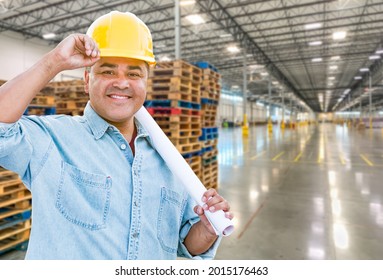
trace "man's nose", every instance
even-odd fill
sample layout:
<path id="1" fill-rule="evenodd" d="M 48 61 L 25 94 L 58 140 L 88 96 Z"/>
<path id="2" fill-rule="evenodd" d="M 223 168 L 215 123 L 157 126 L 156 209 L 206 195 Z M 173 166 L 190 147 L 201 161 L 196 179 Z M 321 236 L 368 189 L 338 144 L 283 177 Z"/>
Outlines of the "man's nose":
<path id="1" fill-rule="evenodd" d="M 113 81 L 113 85 L 114 87 L 122 89 L 129 88 L 129 82 L 128 78 L 124 75 L 120 75 Z"/>

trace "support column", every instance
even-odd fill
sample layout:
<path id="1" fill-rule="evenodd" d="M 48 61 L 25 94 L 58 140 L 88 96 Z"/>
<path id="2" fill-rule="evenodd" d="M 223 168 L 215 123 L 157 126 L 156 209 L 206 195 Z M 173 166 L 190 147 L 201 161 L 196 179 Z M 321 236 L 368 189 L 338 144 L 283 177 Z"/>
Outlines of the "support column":
<path id="1" fill-rule="evenodd" d="M 271 79 L 269 74 L 268 78 L 269 76 L 268 85 L 268 89 L 269 105 L 269 112 L 268 127 L 268 131 L 271 135 L 273 131 L 273 127 L 271 119 Z"/>
<path id="2" fill-rule="evenodd" d="M 247 71 L 246 54 L 246 50 L 244 53 L 243 76 L 243 121 L 242 132 L 243 136 L 248 136 L 248 124 L 246 111 L 247 109 Z"/>
<path id="3" fill-rule="evenodd" d="M 181 33 L 180 14 L 180 7 L 179 0 L 175 0 L 175 59 L 177 60 L 181 58 Z"/>
<path id="4" fill-rule="evenodd" d="M 371 72 L 369 72 L 369 121 L 370 129 L 372 129 L 372 91 L 371 93 L 372 87 L 372 81 Z"/>
<path id="5" fill-rule="evenodd" d="M 285 110 L 284 95 L 284 90 L 282 87 L 282 94 L 281 92 L 282 96 L 282 114 L 281 129 L 284 130 L 285 128 Z"/>

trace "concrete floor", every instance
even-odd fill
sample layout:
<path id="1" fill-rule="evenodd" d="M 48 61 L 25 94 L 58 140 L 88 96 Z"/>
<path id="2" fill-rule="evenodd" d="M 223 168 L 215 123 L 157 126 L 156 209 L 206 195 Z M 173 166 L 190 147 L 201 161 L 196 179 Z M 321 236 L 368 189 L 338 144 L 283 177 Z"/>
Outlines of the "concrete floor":
<path id="1" fill-rule="evenodd" d="M 236 232 L 231 236 L 224 239 L 215 259 L 268 259 L 272 260 L 287 259 L 299 260 L 308 259 L 383 259 L 383 186 L 382 182 L 383 178 L 383 133 L 382 129 L 358 131 L 354 128 L 329 124 L 321 124 L 297 128 L 293 131 L 286 129 L 283 134 L 275 125 L 272 136 L 267 135 L 265 127 L 252 128 L 248 139 L 242 137 L 241 129 L 221 130 L 219 138 L 220 192 L 231 204 L 235 217 Z"/>
<path id="2" fill-rule="evenodd" d="M 272 260 L 287 259 L 383 259 L 383 185 L 380 181 L 383 177 L 383 133 L 382 129 L 358 131 L 354 128 L 330 124 L 321 124 L 302 127 L 292 130 L 287 129 L 282 133 L 278 127 L 274 125 L 274 133 L 269 135 L 265 127 L 250 128 L 249 138 L 243 138 L 241 128 L 221 129 L 219 133 L 219 191 L 231 204 L 236 230 L 231 236 L 224 238 L 215 259 L 268 259 Z M 21 251 L 13 251 L 0 257 L 0 259 L 22 259 L 25 253 Z"/>

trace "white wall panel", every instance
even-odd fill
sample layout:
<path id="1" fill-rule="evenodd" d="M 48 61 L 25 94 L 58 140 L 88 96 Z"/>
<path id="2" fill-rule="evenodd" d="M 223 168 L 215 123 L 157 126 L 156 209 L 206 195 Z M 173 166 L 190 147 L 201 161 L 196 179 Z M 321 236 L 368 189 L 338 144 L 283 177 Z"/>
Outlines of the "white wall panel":
<path id="1" fill-rule="evenodd" d="M 27 69 L 35 63 L 54 47 L 49 45 L 45 40 L 34 40 L 33 42 L 24 40 L 22 36 L 18 34 L 9 32 L 0 33 L 0 80 L 9 80 Z M 73 79 L 83 78 L 83 69 L 76 69 L 78 70 L 64 71 L 62 72 L 54 78 L 54 80 Z"/>

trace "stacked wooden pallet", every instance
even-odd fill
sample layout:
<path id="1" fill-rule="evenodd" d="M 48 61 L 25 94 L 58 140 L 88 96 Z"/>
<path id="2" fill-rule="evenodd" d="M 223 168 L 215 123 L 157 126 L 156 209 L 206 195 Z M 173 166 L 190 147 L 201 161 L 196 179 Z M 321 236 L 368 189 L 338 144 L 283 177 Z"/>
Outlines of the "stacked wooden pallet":
<path id="1" fill-rule="evenodd" d="M 57 114 L 78 115 L 82 115 L 89 98 L 85 93 L 84 88 L 84 84 L 83 80 L 70 80 L 72 81 L 51 82 L 41 91 L 47 94 L 53 95 L 55 98 L 56 112 Z"/>
<path id="2" fill-rule="evenodd" d="M 220 82 L 220 75 L 215 67 L 206 62 L 197 62 L 196 65 L 202 69 L 201 98 L 201 122 L 202 134 L 200 138 L 199 138 L 202 144 L 202 167 L 201 180 L 206 188 L 218 188 L 218 164 L 217 160 L 218 154 L 218 150 L 217 146 L 218 140 L 217 115 L 219 98 L 221 89 Z"/>
<path id="3" fill-rule="evenodd" d="M 200 69 L 182 60 L 167 62 L 159 62 L 155 69 L 151 69 L 148 82 L 146 107 L 150 113 L 168 137 L 192 168 L 195 173 L 199 176 L 201 175 L 201 144 L 199 140 L 201 133 L 200 99 L 201 73 Z"/>
<path id="4" fill-rule="evenodd" d="M 32 101 L 24 113 L 26 115 L 51 115 L 56 113 L 56 111 L 55 96 L 42 93 L 39 93 Z"/>
<path id="5" fill-rule="evenodd" d="M 31 225 L 31 194 L 25 187 L 16 173 L 4 169 L 0 166 L 0 254 L 7 252 L 9 250 L 21 247 L 26 247 L 29 238 Z"/>

